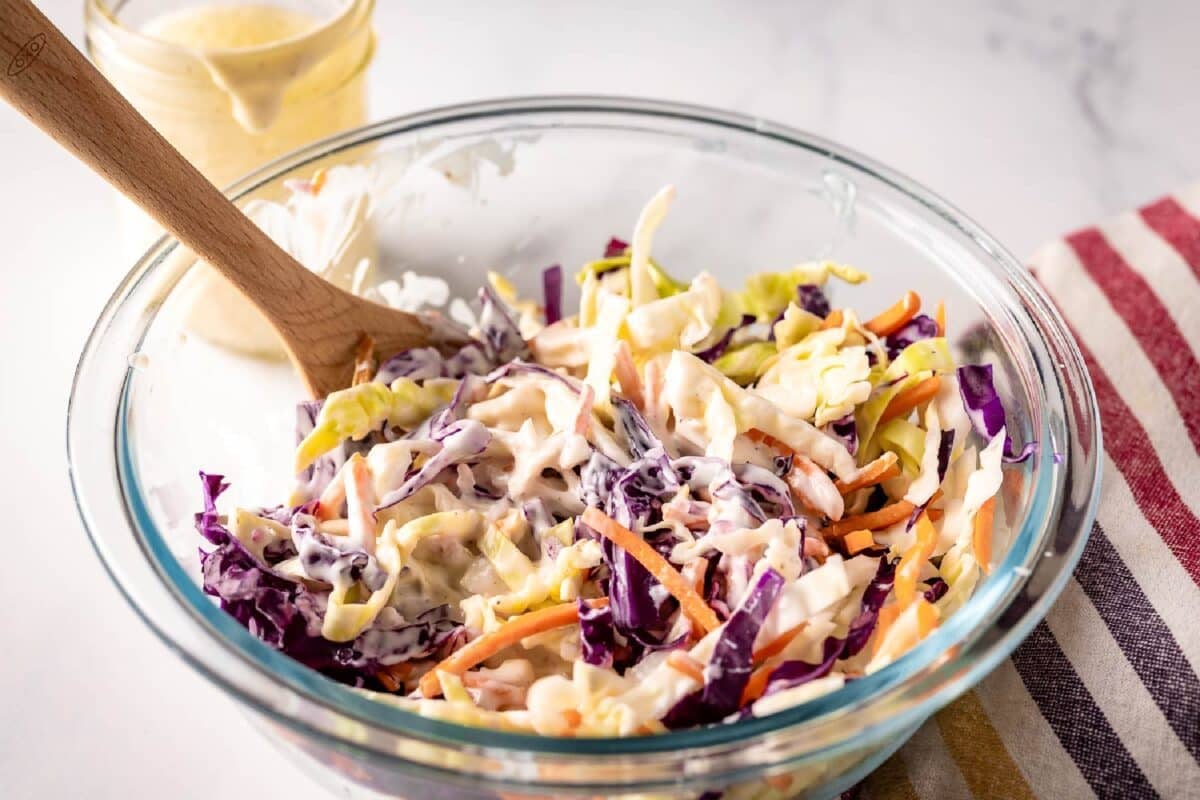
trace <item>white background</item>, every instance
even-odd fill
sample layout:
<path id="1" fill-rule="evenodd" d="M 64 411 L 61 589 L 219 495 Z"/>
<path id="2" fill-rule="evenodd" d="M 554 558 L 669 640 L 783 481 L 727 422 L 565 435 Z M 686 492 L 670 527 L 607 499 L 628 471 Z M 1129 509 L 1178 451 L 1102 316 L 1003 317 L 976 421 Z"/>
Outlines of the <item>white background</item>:
<path id="1" fill-rule="evenodd" d="M 517 94 L 587 92 L 644 95 L 726 107 L 798 126 L 842 142 L 913 176 L 964 209 L 1021 257 L 1043 241 L 1200 177 L 1199 3 L 1041 0 L 683 4 L 530 2 L 424 3 L 378 0 L 379 53 L 371 77 L 374 114 L 379 117 L 462 100 Z M 315 786 L 291 770 L 218 691 L 200 679 L 146 631 L 107 580 L 83 533 L 70 498 L 63 445 L 66 401 L 74 360 L 101 305 L 130 264 L 120 259 L 114 207 L 106 186 L 6 106 L 0 109 L 0 418 L 0 501 L 4 512 L 0 572 L 0 795 L 9 798 L 123 798 L 153 794 L 171 798 L 320 797 Z M 46 0 L 38 4 L 78 43 L 81 38 L 81 0 Z"/>

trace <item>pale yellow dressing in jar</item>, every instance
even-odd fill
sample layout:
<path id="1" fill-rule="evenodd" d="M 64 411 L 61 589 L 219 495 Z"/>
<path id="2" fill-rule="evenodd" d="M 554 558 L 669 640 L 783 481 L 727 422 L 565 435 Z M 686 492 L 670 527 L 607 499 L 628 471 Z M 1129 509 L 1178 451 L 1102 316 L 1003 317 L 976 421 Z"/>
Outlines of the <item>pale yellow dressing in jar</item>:
<path id="1" fill-rule="evenodd" d="M 88 55 L 125 96 L 172 144 L 215 184 L 222 187 L 269 161 L 299 147 L 367 122 L 365 70 L 373 55 L 375 40 L 369 23 L 374 0 L 332 0 L 322 3 L 187 5 L 160 12 L 161 4 L 126 2 L 115 14 L 103 0 L 89 0 L 85 9 Z M 192 308 L 187 326 L 211 341 L 260 356 L 281 354 L 275 338 L 254 310 L 214 271 L 194 269 L 187 279 Z M 130 256 L 140 254 L 162 233 L 155 224 L 123 200 L 124 230 Z M 344 265 L 305 264 L 311 268 L 347 286 L 350 269 Z M 246 212 L 257 221 L 260 210 L 249 206 Z M 154 15 L 146 17 L 139 7 L 146 6 Z"/>

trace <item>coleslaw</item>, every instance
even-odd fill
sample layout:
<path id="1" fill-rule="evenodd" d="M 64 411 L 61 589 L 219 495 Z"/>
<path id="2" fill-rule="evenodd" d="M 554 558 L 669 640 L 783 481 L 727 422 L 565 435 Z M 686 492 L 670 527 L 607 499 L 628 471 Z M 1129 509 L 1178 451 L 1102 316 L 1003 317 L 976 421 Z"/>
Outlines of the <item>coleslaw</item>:
<path id="1" fill-rule="evenodd" d="M 884 667 L 910 650 L 967 600 L 1006 540 L 1009 524 L 998 498 L 1006 463 L 1028 459 L 1035 443 L 1015 449 L 989 366 L 955 365 L 947 343 L 944 307 L 928 316 L 913 291 L 872 318 L 831 302 L 828 283 L 861 284 L 866 273 L 826 260 L 751 276 L 741 289 L 722 288 L 707 272 L 680 282 L 652 257 L 653 239 L 676 194 L 669 186 L 650 199 L 627 243 L 613 238 L 599 258 L 578 270 L 579 311 L 564 314 L 562 267 L 544 270 L 542 303 L 522 298 L 504 278 L 491 274 L 468 321 L 471 342 L 450 355 L 431 347 L 404 351 L 376 364 L 372 344 L 364 340 L 351 387 L 297 407 L 296 489 L 284 505 L 218 512 L 224 477 L 201 472 L 204 505 L 195 527 L 212 546 L 200 558 L 203 588 L 258 639 L 329 677 L 421 714 L 471 724 L 557 736 L 631 736 L 761 716 L 811 699 Z"/>

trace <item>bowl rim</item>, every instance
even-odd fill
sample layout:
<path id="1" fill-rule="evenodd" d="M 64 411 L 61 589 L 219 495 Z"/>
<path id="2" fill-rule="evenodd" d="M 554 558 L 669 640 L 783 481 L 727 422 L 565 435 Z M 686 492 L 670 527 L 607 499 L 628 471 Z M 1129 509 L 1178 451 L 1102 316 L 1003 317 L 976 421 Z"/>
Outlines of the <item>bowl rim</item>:
<path id="1" fill-rule="evenodd" d="M 393 735 L 445 744 L 477 746 L 491 753 L 516 752 L 575 757 L 644 755 L 743 744 L 749 739 L 857 711 L 904 690 L 951 647 L 959 647 L 958 660 L 975 646 L 980 621 L 990 628 L 1029 580 L 1028 568 L 1015 562 L 1015 546 L 968 603 L 920 645 L 884 670 L 811 702 L 761 718 L 649 737 L 566 739 L 497 731 L 428 718 L 370 699 L 303 666 L 261 643 L 208 601 L 220 618 L 204 620 L 211 638 L 227 649 L 240 633 L 263 651 L 249 662 L 275 682 L 284 674 L 286 688 L 307 700 Z M 477 119 L 571 113 L 593 113 L 683 121 L 735 133 L 759 136 L 818 153 L 831 161 L 878 180 L 943 218 L 987 253 L 1007 284 L 1023 301 L 1037 303 L 1041 322 L 1057 329 L 1046 332 L 1031 315 L 1029 322 L 1043 333 L 1055 333 L 1080 366 L 1083 362 L 1062 320 L 1034 280 L 1010 254 L 968 217 L 912 180 L 853 151 L 822 138 L 752 116 L 673 102 L 604 96 L 540 96 L 463 103 L 391 118 L 326 138 L 270 162 L 228 187 L 227 193 L 238 198 L 311 161 L 380 139 Z M 1091 417 L 1082 481 L 1091 485 L 1073 539 L 1056 564 L 1051 582 L 971 667 L 923 698 L 918 707 L 926 713 L 955 697 L 1008 654 L 1044 615 L 1069 578 L 1089 533 L 1099 495 L 1101 437 L 1095 396 L 1083 369 L 1082 404 Z M 88 339 L 75 374 L 68 414 L 68 458 L 73 492 L 88 535 L 112 579 L 144 621 L 173 649 L 182 649 L 126 589 L 91 520 L 71 444 L 71 427 L 81 376 L 104 331 L 105 324 L 175 246 L 165 235 L 140 259 L 114 292 Z M 145 539 L 148 514 L 128 485 L 134 473 L 123 425 L 130 383 L 127 375 L 118 408 L 116 461 L 124 492 L 123 505 L 131 530 Z M 295 715 L 280 715 L 257 695 L 212 672 L 200 658 L 188 657 L 190 664 L 256 709 L 308 732 L 330 733 Z M 1065 478 L 1045 446 L 1038 453 L 1040 485 L 1057 476 L 1060 491 Z M 1045 497 L 1040 534 L 1044 537 L 1055 519 L 1054 498 Z M 962 619 L 971 604 L 989 612 L 969 626 Z M 890 720 L 897 729 L 913 715 Z M 168 586 L 178 597 L 179 585 L 173 579 Z M 220 621 L 237 629 L 227 635 Z M 272 655 L 286 664 L 272 664 Z"/>

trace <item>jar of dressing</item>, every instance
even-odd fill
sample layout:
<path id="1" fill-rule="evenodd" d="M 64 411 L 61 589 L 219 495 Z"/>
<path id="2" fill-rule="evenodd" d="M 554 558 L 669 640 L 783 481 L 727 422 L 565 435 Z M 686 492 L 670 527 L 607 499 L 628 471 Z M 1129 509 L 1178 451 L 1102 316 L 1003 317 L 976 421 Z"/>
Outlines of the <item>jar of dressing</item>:
<path id="1" fill-rule="evenodd" d="M 256 167 L 303 145 L 367 122 L 366 72 L 374 53 L 375 39 L 371 26 L 373 0 L 85 0 L 85 48 L 94 63 L 154 127 L 217 186 L 225 186 Z M 273 335 L 253 309 L 213 271 L 203 266 L 187 275 L 196 313 L 189 314 L 189 327 L 216 343 L 263 355 L 280 353 Z M 143 252 L 162 232 L 122 197 L 123 228 L 131 254 Z M 327 265 L 306 265 L 324 274 Z"/>

